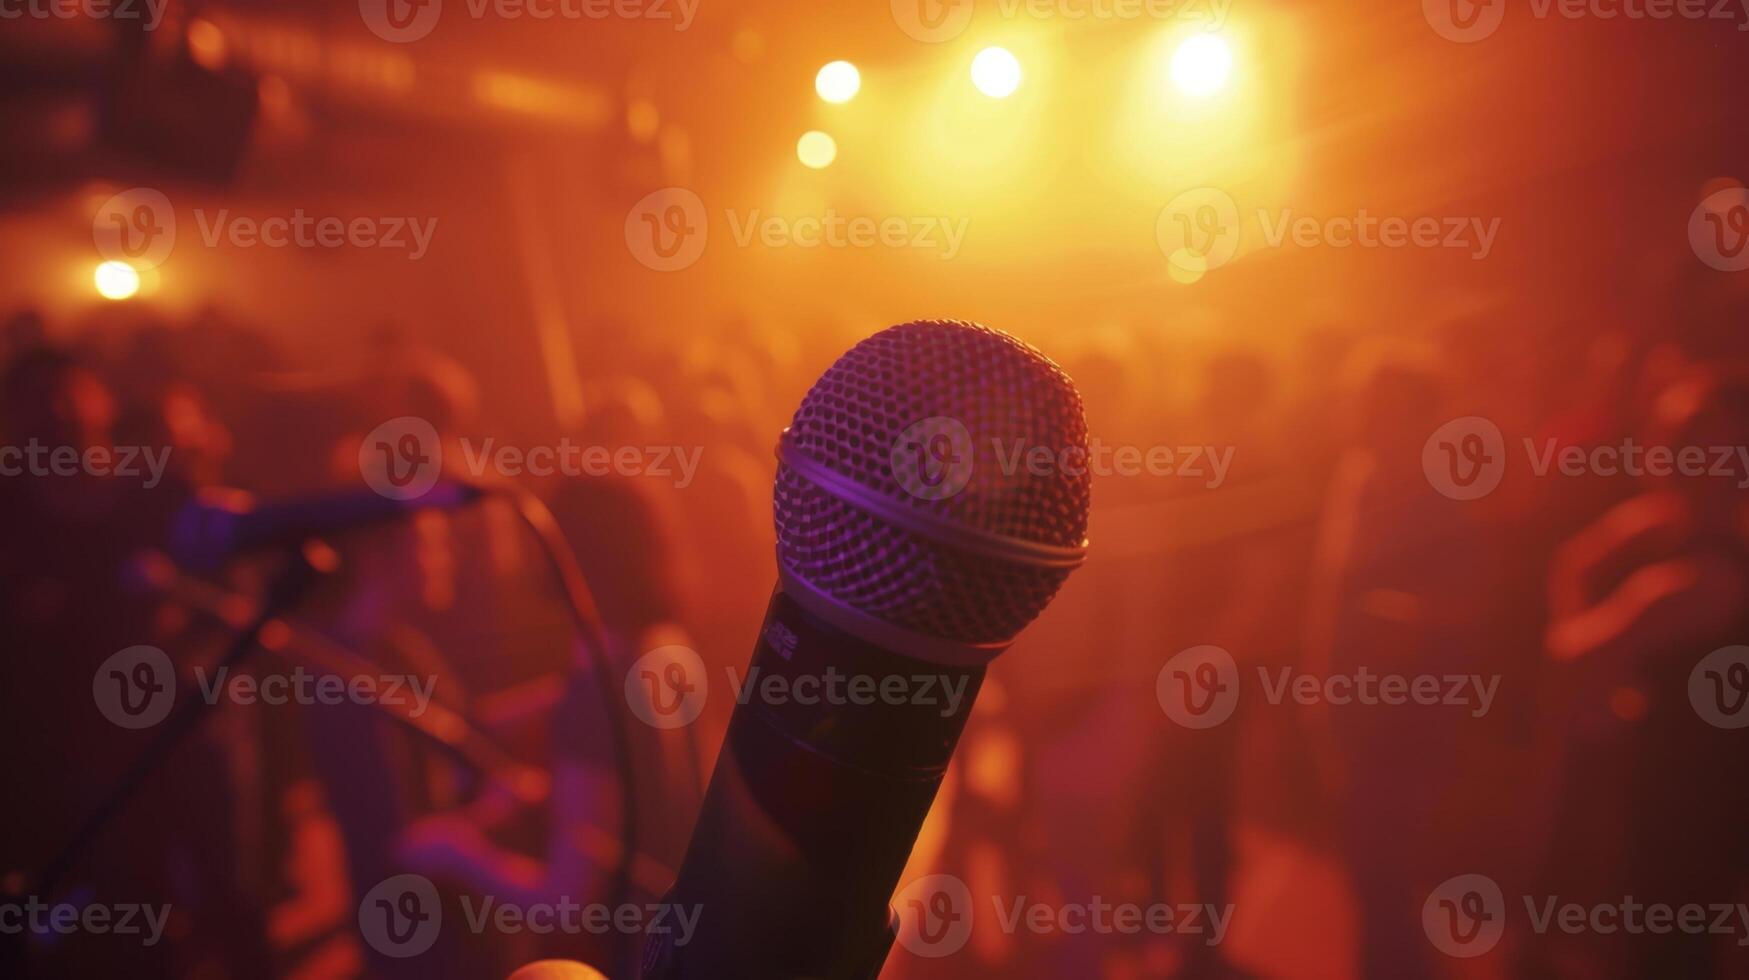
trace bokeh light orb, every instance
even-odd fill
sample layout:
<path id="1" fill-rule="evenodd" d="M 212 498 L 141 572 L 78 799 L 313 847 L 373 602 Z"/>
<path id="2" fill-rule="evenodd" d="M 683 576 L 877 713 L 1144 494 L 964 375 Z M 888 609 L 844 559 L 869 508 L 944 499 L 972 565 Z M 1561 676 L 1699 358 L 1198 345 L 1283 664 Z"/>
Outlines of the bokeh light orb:
<path id="1" fill-rule="evenodd" d="M 803 165 L 813 169 L 822 169 L 828 166 L 835 160 L 837 152 L 835 140 L 825 132 L 815 130 L 804 133 L 798 140 L 796 150 L 798 158 Z"/>
<path id="2" fill-rule="evenodd" d="M 820 98 L 829 103 L 840 104 L 850 101 L 860 90 L 860 74 L 857 68 L 849 61 L 837 60 L 824 65 L 816 75 L 815 84 L 816 91 Z"/>
<path id="3" fill-rule="evenodd" d="M 1225 40 L 1213 34 L 1197 34 L 1181 43 L 1172 57 L 1170 72 L 1173 82 L 1182 92 L 1194 96 L 1211 96 L 1225 87 L 1230 77 L 1233 60 L 1231 49 Z"/>
<path id="4" fill-rule="evenodd" d="M 974 58 L 971 65 L 971 77 L 976 88 L 985 95 L 994 98 L 1004 98 L 1016 91 L 1022 81 L 1022 70 L 1018 59 L 1007 49 L 999 47 L 990 47 L 979 52 Z"/>
<path id="5" fill-rule="evenodd" d="M 106 261 L 97 265 L 93 274 L 94 287 L 99 295 L 108 300 L 125 300 L 135 295 L 140 289 L 140 276 L 137 270 L 126 263 L 118 261 Z"/>

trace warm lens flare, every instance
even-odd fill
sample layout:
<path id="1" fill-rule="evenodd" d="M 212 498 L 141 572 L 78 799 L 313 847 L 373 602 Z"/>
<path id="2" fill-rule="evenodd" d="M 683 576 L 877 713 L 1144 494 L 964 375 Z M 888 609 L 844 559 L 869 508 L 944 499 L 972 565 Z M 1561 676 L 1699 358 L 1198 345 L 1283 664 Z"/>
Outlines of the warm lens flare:
<path id="1" fill-rule="evenodd" d="M 820 98 L 829 103 L 840 104 L 850 101 L 860 91 L 860 72 L 851 62 L 840 60 L 825 64 L 816 75 L 815 88 Z"/>
<path id="2" fill-rule="evenodd" d="M 93 276 L 94 285 L 98 294 L 104 298 L 117 301 L 127 299 L 135 295 L 140 287 L 140 275 L 131 265 L 117 261 L 105 261 L 96 266 Z"/>
<path id="3" fill-rule="evenodd" d="M 835 160 L 837 151 L 835 141 L 829 134 L 819 131 L 808 131 L 801 136 L 797 144 L 797 157 L 803 165 L 813 169 L 822 169 L 828 166 Z"/>
<path id="4" fill-rule="evenodd" d="M 991 47 L 980 51 L 973 60 L 971 67 L 972 81 L 979 91 L 992 98 L 1006 98 L 1018 88 L 1022 79 L 1022 70 L 1018 59 L 1007 48 Z"/>
<path id="5" fill-rule="evenodd" d="M 1175 85 L 1184 93 L 1194 96 L 1207 96 L 1220 91 L 1227 83 L 1232 67 L 1232 52 L 1226 41 L 1212 34 L 1200 34 L 1186 40 L 1179 46 L 1172 59 L 1170 74 Z"/>

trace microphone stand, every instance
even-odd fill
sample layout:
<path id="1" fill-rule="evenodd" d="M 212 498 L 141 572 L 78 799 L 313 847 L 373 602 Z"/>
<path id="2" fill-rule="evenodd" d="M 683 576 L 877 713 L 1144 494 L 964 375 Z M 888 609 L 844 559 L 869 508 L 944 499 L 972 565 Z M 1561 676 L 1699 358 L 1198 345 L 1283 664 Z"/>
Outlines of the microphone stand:
<path id="1" fill-rule="evenodd" d="M 155 738 L 125 772 L 104 800 L 87 816 L 67 842 L 34 877 L 16 872 L 7 876 L 3 890 L 10 898 L 33 894 L 45 902 L 51 901 L 56 888 L 82 857 L 89 846 L 201 722 L 218 701 L 198 697 L 184 699 L 175 705 Z M 286 562 L 269 587 L 257 613 L 233 639 L 217 667 L 234 668 L 257 647 L 261 633 L 273 620 L 299 602 L 320 579 L 337 568 L 337 557 L 322 543 L 312 541 L 286 549 Z"/>

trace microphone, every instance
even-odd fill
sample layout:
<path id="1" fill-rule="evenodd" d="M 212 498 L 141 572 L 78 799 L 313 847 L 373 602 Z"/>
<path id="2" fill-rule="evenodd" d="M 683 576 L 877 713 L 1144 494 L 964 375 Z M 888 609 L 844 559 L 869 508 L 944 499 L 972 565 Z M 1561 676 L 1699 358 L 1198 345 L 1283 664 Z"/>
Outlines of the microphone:
<path id="1" fill-rule="evenodd" d="M 1041 612 L 1085 555 L 1090 486 L 1082 400 L 1067 376 L 1037 350 L 997 330 L 961 321 L 917 321 L 889 328 L 852 347 L 813 385 L 779 441 L 774 503 L 779 578 L 695 828 L 668 902 L 697 912 L 696 928 L 683 944 L 672 933 L 652 936 L 643 975 L 650 980 L 746 978 L 872 978 L 877 974 L 898 928 L 889 903 L 948 765 L 987 665 Z M 961 692 L 961 698 L 923 697 L 924 690 Z M 834 688 L 840 696 L 801 696 Z"/>
<path id="2" fill-rule="evenodd" d="M 268 547 L 297 544 L 308 538 L 398 520 L 424 509 L 457 509 L 483 497 L 486 491 L 476 486 L 441 480 L 421 496 L 405 500 L 389 498 L 369 489 L 339 491 L 257 506 L 248 494 L 232 490 L 206 491 L 184 505 L 172 520 L 168 553 L 181 566 L 203 571 L 214 571 L 237 555 Z"/>

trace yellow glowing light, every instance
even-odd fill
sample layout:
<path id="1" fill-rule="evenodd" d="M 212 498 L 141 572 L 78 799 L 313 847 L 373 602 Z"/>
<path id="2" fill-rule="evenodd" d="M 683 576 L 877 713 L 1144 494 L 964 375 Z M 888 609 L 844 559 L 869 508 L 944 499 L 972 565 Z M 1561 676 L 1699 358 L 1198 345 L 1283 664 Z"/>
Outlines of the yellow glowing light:
<path id="1" fill-rule="evenodd" d="M 836 158 L 837 149 L 834 139 L 827 133 L 815 130 L 804 133 L 798 140 L 796 152 L 799 160 L 806 166 L 813 169 L 822 169 L 830 165 Z"/>
<path id="2" fill-rule="evenodd" d="M 1012 94 L 1020 85 L 1022 78 L 1022 70 L 1018 59 L 1007 49 L 999 47 L 990 47 L 979 52 L 972 61 L 971 74 L 973 82 L 979 91 L 992 98 L 1004 98 Z"/>
<path id="3" fill-rule="evenodd" d="M 140 287 L 140 274 L 131 266 L 121 261 L 105 261 L 96 266 L 93 276 L 94 286 L 99 295 L 107 299 L 118 301 L 128 299 L 137 293 Z"/>
<path id="4" fill-rule="evenodd" d="M 1212 34 L 1198 34 L 1184 41 L 1173 55 L 1170 70 L 1171 79 L 1181 91 L 1193 96 L 1207 96 L 1219 91 L 1226 85 L 1232 68 L 1232 52 L 1226 41 Z"/>
<path id="5" fill-rule="evenodd" d="M 839 60 L 827 64 L 820 69 L 816 76 L 815 87 L 818 94 L 824 101 L 836 104 L 848 102 L 860 91 L 860 73 L 854 65 L 847 61 Z"/>

